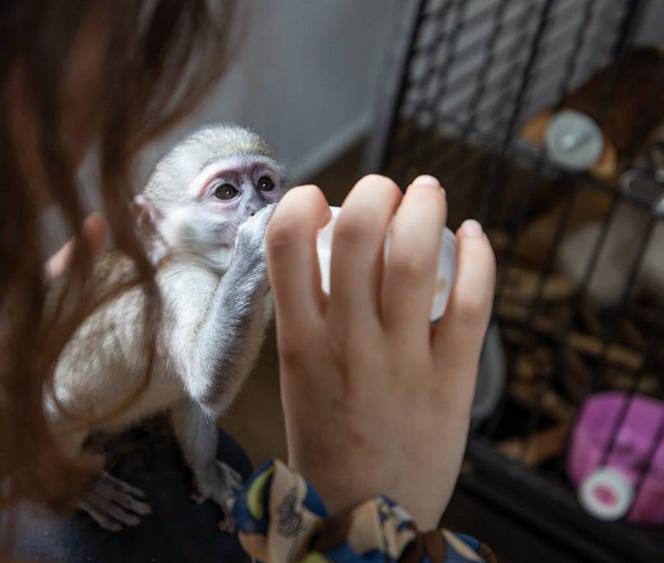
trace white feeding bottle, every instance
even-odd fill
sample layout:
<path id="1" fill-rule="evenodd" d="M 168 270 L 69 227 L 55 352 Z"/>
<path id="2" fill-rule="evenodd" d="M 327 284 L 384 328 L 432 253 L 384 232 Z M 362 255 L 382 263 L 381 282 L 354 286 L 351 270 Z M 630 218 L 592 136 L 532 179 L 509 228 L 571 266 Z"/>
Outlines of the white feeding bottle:
<path id="1" fill-rule="evenodd" d="M 437 267 L 437 274 L 435 291 L 430 316 L 430 321 L 436 321 L 442 317 L 446 308 L 456 272 L 456 239 L 451 230 L 445 228 L 443 232 Z M 333 232 L 335 224 L 341 211 L 340 207 L 330 207 L 332 217 L 329 223 L 319 231 L 317 239 L 317 250 L 321 279 L 322 289 L 326 294 L 330 294 L 330 269 Z M 391 242 L 390 230 L 388 230 L 385 247 L 385 257 L 387 257 Z"/>

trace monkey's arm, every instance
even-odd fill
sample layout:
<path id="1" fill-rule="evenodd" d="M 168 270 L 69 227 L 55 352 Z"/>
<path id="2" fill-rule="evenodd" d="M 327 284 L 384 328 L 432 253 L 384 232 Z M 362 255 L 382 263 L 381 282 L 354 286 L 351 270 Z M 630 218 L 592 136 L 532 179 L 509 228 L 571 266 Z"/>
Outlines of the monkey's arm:
<path id="1" fill-rule="evenodd" d="M 216 416 L 230 404 L 257 357 L 269 317 L 268 281 L 264 250 L 264 234 L 274 206 L 270 206 L 263 209 L 240 227 L 236 247 L 231 266 L 214 290 L 212 299 L 199 308 L 201 317 L 192 320 L 191 302 L 188 298 L 180 300 L 175 319 L 190 319 L 171 333 L 171 350 L 179 367 L 189 397 L 200 405 L 208 414 Z M 188 323 L 193 330 L 186 334 Z"/>

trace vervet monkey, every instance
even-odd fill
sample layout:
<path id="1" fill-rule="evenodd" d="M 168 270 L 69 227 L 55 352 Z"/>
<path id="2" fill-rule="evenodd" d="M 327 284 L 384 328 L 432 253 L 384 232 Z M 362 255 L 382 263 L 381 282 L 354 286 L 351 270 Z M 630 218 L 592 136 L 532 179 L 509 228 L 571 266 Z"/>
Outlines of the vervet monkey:
<path id="1" fill-rule="evenodd" d="M 143 193 L 137 197 L 135 205 L 154 227 L 157 236 L 148 245 L 152 259 L 161 262 L 156 278 L 164 310 L 157 335 L 156 360 L 149 386 L 130 407 L 88 429 L 71 431 L 71 420 L 63 411 L 94 419 L 95 415 L 103 415 L 127 392 L 137 389 L 146 373 L 145 345 L 142 339 L 144 296 L 139 288 L 126 292 L 88 318 L 67 346 L 56 368 L 53 387 L 57 402 L 51 395 L 46 404 L 52 424 L 66 452 L 77 455 L 92 431 L 116 432 L 157 413 L 168 411 L 182 452 L 192 471 L 197 493 L 218 503 L 229 516 L 233 488 L 242 484 L 238 474 L 215 457 L 218 443 L 217 418 L 228 408 L 255 362 L 271 314 L 263 235 L 275 204 L 285 192 L 282 174 L 267 145 L 255 134 L 241 127 L 226 125 L 202 129 L 178 145 L 158 162 Z M 87 493 L 79 506 L 105 528 L 116 531 L 127 525 L 136 525 L 151 509 L 141 491 L 104 473 Z M 132 270 L 129 260 L 106 255 L 99 262 L 96 273 L 104 279 L 118 280 Z"/>

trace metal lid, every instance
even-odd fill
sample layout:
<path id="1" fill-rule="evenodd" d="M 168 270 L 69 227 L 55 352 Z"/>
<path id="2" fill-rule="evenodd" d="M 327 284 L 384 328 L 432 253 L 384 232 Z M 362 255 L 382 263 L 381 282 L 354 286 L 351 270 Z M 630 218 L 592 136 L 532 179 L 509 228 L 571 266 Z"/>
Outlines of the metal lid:
<path id="1" fill-rule="evenodd" d="M 558 113 L 552 117 L 548 124 L 545 136 L 545 145 L 548 157 L 550 161 L 569 171 L 582 171 L 591 168 L 600 158 L 604 149 L 604 142 L 602 132 L 594 120 L 585 114 L 577 111 L 566 110 Z"/>

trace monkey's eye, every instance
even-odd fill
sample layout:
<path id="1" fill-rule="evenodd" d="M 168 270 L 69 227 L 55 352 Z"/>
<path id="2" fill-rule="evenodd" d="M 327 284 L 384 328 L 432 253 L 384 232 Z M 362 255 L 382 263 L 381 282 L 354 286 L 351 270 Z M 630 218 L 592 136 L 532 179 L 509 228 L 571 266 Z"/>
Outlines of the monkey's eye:
<path id="1" fill-rule="evenodd" d="M 266 176 L 262 176 L 258 179 L 257 186 L 258 191 L 270 191 L 274 189 L 274 181 L 270 177 Z"/>
<path id="2" fill-rule="evenodd" d="M 230 183 L 223 183 L 216 187 L 213 194 L 213 196 L 221 200 L 229 200 L 234 198 L 238 194 L 238 190 Z"/>

